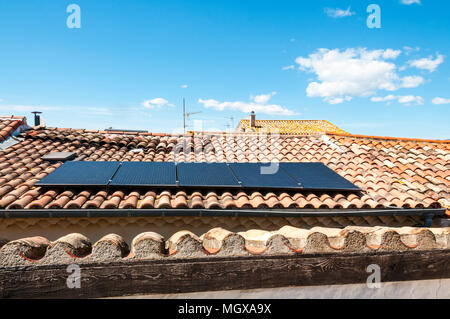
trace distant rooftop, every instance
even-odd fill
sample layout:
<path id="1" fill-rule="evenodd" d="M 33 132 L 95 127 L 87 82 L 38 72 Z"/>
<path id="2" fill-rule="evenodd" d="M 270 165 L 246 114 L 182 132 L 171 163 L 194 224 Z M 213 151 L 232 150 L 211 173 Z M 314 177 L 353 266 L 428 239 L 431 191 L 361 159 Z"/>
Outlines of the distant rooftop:
<path id="1" fill-rule="evenodd" d="M 236 130 L 238 132 L 256 132 L 260 131 L 269 132 L 276 132 L 280 134 L 289 135 L 291 134 L 296 135 L 311 135 L 319 133 L 348 133 L 338 127 L 325 120 L 255 120 L 255 126 L 252 128 L 250 119 L 242 119 L 239 124 Z"/>

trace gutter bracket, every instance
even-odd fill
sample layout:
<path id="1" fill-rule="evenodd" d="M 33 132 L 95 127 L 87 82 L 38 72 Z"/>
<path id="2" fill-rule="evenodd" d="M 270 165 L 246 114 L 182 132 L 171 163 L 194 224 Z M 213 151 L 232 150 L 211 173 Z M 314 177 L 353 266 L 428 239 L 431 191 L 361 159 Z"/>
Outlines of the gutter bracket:
<path id="1" fill-rule="evenodd" d="M 432 226 L 432 222 L 434 215 L 435 214 L 426 213 L 428 214 L 424 214 L 424 224 L 423 228 L 424 227 L 428 228 Z"/>

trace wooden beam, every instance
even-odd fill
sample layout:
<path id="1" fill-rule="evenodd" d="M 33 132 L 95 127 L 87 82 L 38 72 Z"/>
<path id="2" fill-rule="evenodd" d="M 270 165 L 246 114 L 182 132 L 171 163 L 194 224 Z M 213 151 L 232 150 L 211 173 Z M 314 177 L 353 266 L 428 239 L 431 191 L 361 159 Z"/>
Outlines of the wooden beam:
<path id="1" fill-rule="evenodd" d="M 206 258 L 179 260 L 175 259 L 136 261 L 123 261 L 105 264 L 106 263 L 80 264 L 81 272 L 81 288 L 68 289 L 66 282 L 69 275 L 66 265 L 35 266 L 0 268 L 0 298 L 84 298 L 107 297 L 141 294 L 161 294 L 243 289 L 270 288 L 292 286 L 308 286 L 365 283 L 370 274 L 366 270 L 369 265 L 376 264 L 381 267 L 381 282 L 404 281 L 450 278 L 450 250 L 434 250 L 432 251 L 422 251 L 352 254 L 277 256 Z"/>

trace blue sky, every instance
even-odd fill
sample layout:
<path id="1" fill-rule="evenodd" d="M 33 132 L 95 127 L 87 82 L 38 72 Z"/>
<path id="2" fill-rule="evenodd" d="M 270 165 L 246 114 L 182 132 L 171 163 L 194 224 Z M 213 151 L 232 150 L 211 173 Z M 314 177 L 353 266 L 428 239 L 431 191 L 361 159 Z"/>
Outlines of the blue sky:
<path id="1" fill-rule="evenodd" d="M 30 110 L 41 110 L 47 126 L 99 129 L 110 127 L 122 129 L 143 129 L 152 132 L 172 132 L 182 127 L 182 98 L 186 97 L 188 112 L 203 111 L 188 122 L 192 130 L 195 120 L 204 122 L 196 128 L 207 130 L 226 130 L 231 123 L 228 117 L 234 117 L 234 125 L 252 109 L 256 110 L 258 119 L 325 119 L 351 133 L 372 135 L 450 139 L 450 40 L 450 2 L 442 0 L 391 0 L 241 1 L 183 1 L 99 0 L 45 1 L 1 0 L 0 5 L 0 114 L 26 115 L 31 123 Z M 367 6 L 375 2 L 381 9 L 381 29 L 367 28 Z M 74 2 L 81 8 L 81 28 L 68 28 L 66 7 Z"/>

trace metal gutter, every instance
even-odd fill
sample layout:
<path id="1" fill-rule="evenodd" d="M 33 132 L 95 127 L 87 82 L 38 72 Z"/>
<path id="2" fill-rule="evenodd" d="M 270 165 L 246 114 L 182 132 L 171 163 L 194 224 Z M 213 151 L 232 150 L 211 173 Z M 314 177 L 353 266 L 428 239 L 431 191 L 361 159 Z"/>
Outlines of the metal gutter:
<path id="1" fill-rule="evenodd" d="M 361 210 L 316 210 L 264 209 L 238 210 L 240 209 L 229 210 L 213 209 L 40 209 L 0 210 L 0 218 L 8 219 L 13 218 L 80 218 L 135 217 L 198 217 L 202 216 L 209 217 L 341 217 L 364 216 L 418 216 L 423 217 L 428 225 L 434 216 L 445 215 L 447 209 L 439 208 L 437 209 L 383 209 Z"/>

